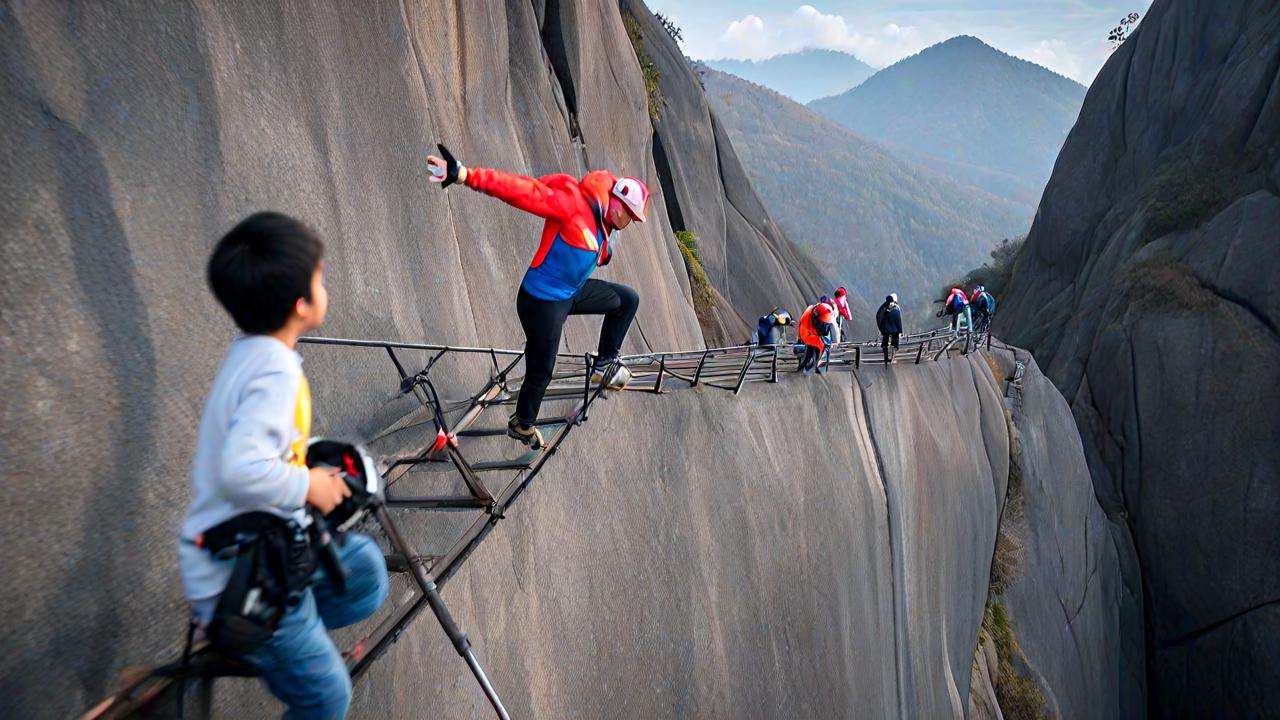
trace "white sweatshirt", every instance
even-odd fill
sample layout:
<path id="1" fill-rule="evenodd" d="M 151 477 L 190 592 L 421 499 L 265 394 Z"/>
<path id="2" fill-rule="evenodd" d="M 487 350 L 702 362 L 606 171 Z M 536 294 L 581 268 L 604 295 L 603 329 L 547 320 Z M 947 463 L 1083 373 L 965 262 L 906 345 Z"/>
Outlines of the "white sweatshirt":
<path id="1" fill-rule="evenodd" d="M 302 518 L 309 477 L 305 457 L 311 419 L 310 391 L 301 367 L 301 356 L 271 336 L 249 335 L 234 340 L 208 396 L 200 424 L 198 443 L 192 469 L 194 496 L 180 535 L 179 560 L 186 597 L 194 602 L 219 596 L 229 579 L 233 560 L 215 560 L 209 552 L 190 544 L 201 533 L 239 514 L 261 510 L 285 517 Z"/>

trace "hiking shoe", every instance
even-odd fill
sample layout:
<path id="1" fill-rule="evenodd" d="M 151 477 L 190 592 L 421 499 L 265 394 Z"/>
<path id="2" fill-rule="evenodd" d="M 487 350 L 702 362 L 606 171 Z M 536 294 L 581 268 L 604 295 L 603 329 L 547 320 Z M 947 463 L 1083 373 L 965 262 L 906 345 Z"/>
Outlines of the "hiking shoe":
<path id="1" fill-rule="evenodd" d="M 627 367 L 623 363 L 610 361 L 603 363 L 597 362 L 592 373 L 591 383 L 603 384 L 607 390 L 622 390 L 630 381 L 632 376 Z M 605 378 L 605 373 L 609 374 Z M 612 372 L 609 371 L 612 366 Z"/>
<path id="2" fill-rule="evenodd" d="M 519 419 L 512 415 L 509 421 L 507 431 L 508 436 L 521 442 L 535 450 L 540 449 L 544 443 L 544 438 L 536 426 L 522 423 Z"/>

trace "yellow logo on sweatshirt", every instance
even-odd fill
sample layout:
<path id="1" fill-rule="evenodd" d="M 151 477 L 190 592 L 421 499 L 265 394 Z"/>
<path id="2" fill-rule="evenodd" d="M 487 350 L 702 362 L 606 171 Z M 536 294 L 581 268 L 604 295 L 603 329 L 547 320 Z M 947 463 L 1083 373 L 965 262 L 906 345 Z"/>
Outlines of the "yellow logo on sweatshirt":
<path id="1" fill-rule="evenodd" d="M 306 462 L 307 445 L 309 440 L 312 416 L 312 400 L 308 382 L 305 375 L 301 375 L 296 400 L 294 422 L 299 437 L 291 444 L 288 458 L 288 462 L 296 466 L 306 467 Z"/>

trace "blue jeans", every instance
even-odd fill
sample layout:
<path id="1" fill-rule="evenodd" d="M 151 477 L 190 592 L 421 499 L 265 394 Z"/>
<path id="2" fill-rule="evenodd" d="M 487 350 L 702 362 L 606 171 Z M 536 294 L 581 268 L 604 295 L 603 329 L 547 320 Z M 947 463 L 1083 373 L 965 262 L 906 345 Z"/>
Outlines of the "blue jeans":
<path id="1" fill-rule="evenodd" d="M 336 720 L 344 717 L 351 697 L 351 682 L 344 660 L 327 633 L 327 629 L 343 627 L 366 619 L 376 611 L 388 594 L 388 579 L 384 556 L 374 541 L 365 535 L 347 534 L 340 550 L 341 559 L 349 572 L 346 596 L 337 596 L 326 576 L 321 574 L 318 581 L 304 593 L 299 604 L 288 610 L 274 634 L 267 644 L 246 656 L 246 660 L 260 670 L 270 691 L 289 707 L 284 716 L 288 720 Z"/>

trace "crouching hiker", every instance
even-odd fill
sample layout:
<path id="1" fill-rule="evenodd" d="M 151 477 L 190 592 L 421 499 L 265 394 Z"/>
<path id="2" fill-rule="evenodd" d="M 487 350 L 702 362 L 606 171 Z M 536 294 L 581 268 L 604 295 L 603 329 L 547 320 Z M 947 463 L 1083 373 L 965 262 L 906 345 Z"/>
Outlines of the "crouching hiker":
<path id="1" fill-rule="evenodd" d="M 970 304 L 976 311 L 976 324 L 975 331 L 980 334 L 988 332 L 990 328 L 990 323 L 994 315 L 996 303 L 994 297 L 981 285 L 976 285 L 970 298 Z"/>
<path id="2" fill-rule="evenodd" d="M 345 583 L 319 570 L 311 522 L 318 522 L 307 508 L 327 514 L 352 493 L 336 468 L 308 469 L 306 459 L 311 420 L 311 393 L 295 348 L 298 337 L 321 325 L 327 310 L 320 240 L 300 222 L 278 213 L 260 213 L 245 219 L 219 241 L 208 264 L 208 280 L 214 294 L 244 334 L 233 341 L 212 385 L 202 416 L 192 474 L 194 497 L 180 533 L 179 558 L 184 589 L 195 619 L 217 649 L 260 670 L 269 690 L 288 706 L 286 718 L 343 718 L 351 696 L 351 682 L 344 660 L 325 630 L 350 625 L 371 616 L 387 596 L 388 582 L 384 556 L 371 538 L 347 533 L 336 552 L 347 571 Z"/>
<path id="3" fill-rule="evenodd" d="M 972 314 L 968 299 L 964 292 L 959 288 L 952 288 L 947 298 L 934 303 L 944 303 L 944 308 L 937 313 L 937 317 L 950 316 L 950 328 L 953 335 L 958 336 L 960 319 L 964 318 L 966 331 L 972 331 Z"/>
<path id="4" fill-rule="evenodd" d="M 798 330 L 799 338 L 804 347 L 804 354 L 801 359 L 798 370 L 807 374 L 816 370 L 821 373 L 826 371 L 820 367 L 822 355 L 831 344 L 832 325 L 836 317 L 834 309 L 827 303 L 820 302 L 807 308 L 801 318 Z"/>
<path id="5" fill-rule="evenodd" d="M 901 311 L 895 292 L 887 295 L 884 302 L 877 311 L 876 316 L 877 327 L 882 336 L 882 349 L 886 364 L 891 363 L 898 349 L 900 337 L 903 332 Z"/>
<path id="6" fill-rule="evenodd" d="M 762 347 L 779 344 L 782 340 L 783 328 L 792 324 L 792 318 L 786 311 L 775 308 L 774 310 L 759 319 L 755 340 L 758 345 Z"/>
<path id="7" fill-rule="evenodd" d="M 644 222 L 650 191 L 635 177 L 618 178 L 606 171 L 592 171 L 580 180 L 567 174 L 553 174 L 536 179 L 492 169 L 464 167 L 440 144 L 443 157 L 428 156 L 433 181 L 445 187 L 458 182 L 545 220 L 540 245 L 523 279 L 516 300 L 517 313 L 526 336 L 525 355 L 526 373 L 508 429 L 508 435 L 536 448 L 544 443 L 536 424 L 543 396 L 552 378 L 564 323 L 569 315 L 605 315 L 591 378 L 611 389 L 622 389 L 631 378 L 628 369 L 617 361 L 624 340 L 638 308 L 639 297 L 634 288 L 589 277 L 596 268 L 610 263 L 616 233 L 635 221 Z"/>

